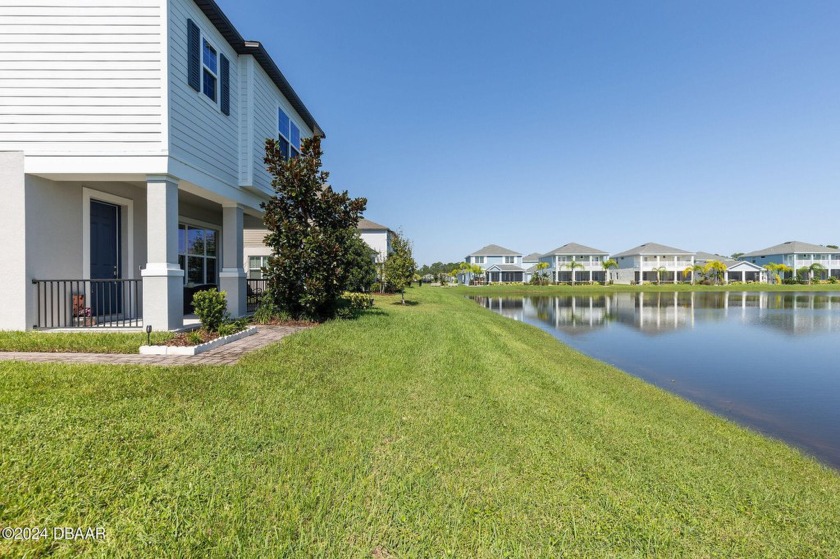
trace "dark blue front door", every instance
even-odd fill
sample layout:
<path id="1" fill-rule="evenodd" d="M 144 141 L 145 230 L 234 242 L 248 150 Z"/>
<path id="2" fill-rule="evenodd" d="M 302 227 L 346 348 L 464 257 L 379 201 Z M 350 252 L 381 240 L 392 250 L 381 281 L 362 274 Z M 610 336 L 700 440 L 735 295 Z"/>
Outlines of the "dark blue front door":
<path id="1" fill-rule="evenodd" d="M 91 263 L 90 276 L 92 280 L 90 294 L 91 300 L 88 304 L 94 316 L 118 315 L 121 311 L 122 301 L 120 283 L 113 281 L 96 281 L 100 280 L 114 280 L 121 277 L 120 256 L 120 207 L 115 205 L 91 200 L 90 213 L 90 247 Z"/>

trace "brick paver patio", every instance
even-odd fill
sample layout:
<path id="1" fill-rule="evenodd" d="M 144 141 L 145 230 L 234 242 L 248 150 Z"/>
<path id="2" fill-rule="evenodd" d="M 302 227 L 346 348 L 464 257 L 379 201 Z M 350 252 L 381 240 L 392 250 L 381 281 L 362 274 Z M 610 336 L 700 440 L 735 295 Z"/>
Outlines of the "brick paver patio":
<path id="1" fill-rule="evenodd" d="M 92 353 L 0 352 L 0 361 L 53 362 L 76 364 L 143 365 L 171 366 L 188 365 L 231 365 L 237 363 L 242 356 L 250 352 L 279 341 L 286 336 L 304 329 L 306 327 L 286 326 L 261 326 L 255 334 L 195 356 L 173 356 L 126 354 L 106 354 Z"/>

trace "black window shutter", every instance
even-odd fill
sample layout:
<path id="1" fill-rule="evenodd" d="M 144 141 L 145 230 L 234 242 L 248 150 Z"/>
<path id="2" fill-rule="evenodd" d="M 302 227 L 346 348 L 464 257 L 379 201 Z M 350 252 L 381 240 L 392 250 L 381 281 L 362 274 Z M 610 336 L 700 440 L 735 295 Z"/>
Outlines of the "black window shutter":
<path id="1" fill-rule="evenodd" d="M 197 25 L 191 20 L 187 19 L 188 35 L 188 83 L 195 91 L 200 91 L 201 85 L 200 69 L 201 63 L 200 33 Z"/>
<path id="2" fill-rule="evenodd" d="M 221 92 L 221 110 L 223 114 L 228 115 L 230 114 L 230 102 L 229 95 L 230 91 L 229 82 L 229 61 L 224 55 L 220 54 L 220 70 Z"/>

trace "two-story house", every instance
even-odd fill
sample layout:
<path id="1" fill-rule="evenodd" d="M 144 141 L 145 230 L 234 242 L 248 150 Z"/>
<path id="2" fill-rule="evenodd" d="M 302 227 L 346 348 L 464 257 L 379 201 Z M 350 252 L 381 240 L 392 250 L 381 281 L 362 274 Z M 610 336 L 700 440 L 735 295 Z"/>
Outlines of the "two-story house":
<path id="1" fill-rule="evenodd" d="M 644 282 L 663 283 L 676 283 L 680 281 L 688 281 L 681 275 L 684 270 L 694 265 L 694 253 L 680 249 L 654 243 L 647 243 L 613 255 L 618 267 L 614 272 L 614 282 L 628 284 L 633 283 L 640 284 Z"/>
<path id="2" fill-rule="evenodd" d="M 829 277 L 840 278 L 840 250 L 824 246 L 796 241 L 789 241 L 781 244 L 744 254 L 739 259 L 763 267 L 771 263 L 788 265 L 793 271 L 788 276 L 803 268 L 812 268 L 815 279 L 825 279 Z M 817 263 L 819 267 L 811 267 Z"/>
<path id="3" fill-rule="evenodd" d="M 212 0 L 135 0 L 131 2 L 24 3 L 0 0 L 0 33 L 16 40 L 0 42 L 0 185 L 5 206 L 0 232 L 4 245 L 0 279 L 5 303 L 0 308 L 0 330 L 91 325 L 99 327 L 151 325 L 156 331 L 182 327 L 185 293 L 198 286 L 216 285 L 227 293 L 230 313 L 240 315 L 246 311 L 246 272 L 243 266 L 243 229 L 262 226 L 260 204 L 271 196 L 270 178 L 263 165 L 265 138 L 278 138 L 290 158 L 299 152 L 301 138 L 325 134 L 260 42 L 245 40 Z"/>
<path id="4" fill-rule="evenodd" d="M 511 282 L 522 282 L 524 278 L 524 270 L 522 266 L 522 254 L 500 246 L 491 244 L 466 256 L 465 262 L 479 266 L 483 271 L 483 279 L 488 283 Z M 469 284 L 476 278 L 470 273 L 459 273 L 458 278 L 459 283 Z"/>
<path id="5" fill-rule="evenodd" d="M 367 219 L 361 218 L 357 227 L 361 237 L 376 253 L 376 263 L 382 263 L 392 251 L 392 242 L 396 233 L 389 228 Z"/>
<path id="6" fill-rule="evenodd" d="M 555 283 L 596 282 L 606 282 L 606 272 L 602 264 L 608 259 L 608 252 L 575 243 L 568 243 L 540 256 L 540 260 L 549 264 L 547 270 Z"/>

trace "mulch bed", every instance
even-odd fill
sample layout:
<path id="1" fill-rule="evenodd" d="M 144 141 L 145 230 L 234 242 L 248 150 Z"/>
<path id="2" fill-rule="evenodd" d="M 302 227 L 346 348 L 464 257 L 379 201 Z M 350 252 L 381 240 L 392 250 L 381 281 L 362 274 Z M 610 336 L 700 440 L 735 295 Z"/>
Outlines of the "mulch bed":
<path id="1" fill-rule="evenodd" d="M 207 330 L 197 330 L 195 331 L 178 333 L 172 338 L 166 341 L 165 346 L 184 347 L 199 345 L 216 339 L 220 337 L 218 333 L 206 331 Z M 196 332 L 200 337 L 200 342 L 196 343 L 195 338 Z"/>

